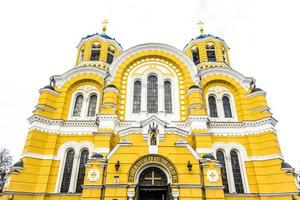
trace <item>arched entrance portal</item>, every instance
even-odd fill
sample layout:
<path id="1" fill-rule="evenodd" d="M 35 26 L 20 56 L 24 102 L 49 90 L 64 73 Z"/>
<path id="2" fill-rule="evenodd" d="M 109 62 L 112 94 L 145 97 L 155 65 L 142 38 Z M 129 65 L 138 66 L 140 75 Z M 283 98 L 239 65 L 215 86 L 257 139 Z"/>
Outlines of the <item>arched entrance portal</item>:
<path id="1" fill-rule="evenodd" d="M 157 167 L 149 167 L 144 170 L 140 175 L 138 180 L 137 191 L 138 200 L 167 200 L 169 199 L 170 189 L 170 185 L 168 184 L 168 180 L 166 175 L 163 170 Z"/>

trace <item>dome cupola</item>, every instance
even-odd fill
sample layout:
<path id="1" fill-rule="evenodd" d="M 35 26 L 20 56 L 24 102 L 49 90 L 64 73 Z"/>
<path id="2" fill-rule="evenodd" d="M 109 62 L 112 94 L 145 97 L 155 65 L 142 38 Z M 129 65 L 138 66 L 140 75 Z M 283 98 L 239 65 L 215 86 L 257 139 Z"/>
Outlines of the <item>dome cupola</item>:
<path id="1" fill-rule="evenodd" d="M 120 44 L 113 38 L 106 34 L 107 25 L 108 21 L 105 19 L 102 23 L 102 33 L 97 33 L 83 37 L 77 47 L 78 49 L 77 59 L 76 62 L 76 66 L 94 66 L 107 69 L 117 56 L 121 54 L 122 50 L 122 48 Z"/>
<path id="2" fill-rule="evenodd" d="M 204 31 L 204 26 L 203 22 L 199 22 L 200 31 L 200 35 L 194 38 L 185 46 L 184 51 L 193 61 L 198 68 L 199 69 L 203 69 L 211 67 L 226 67 L 230 68 L 230 65 L 228 53 L 229 48 L 224 40 L 220 38 L 210 34 L 205 34 Z"/>

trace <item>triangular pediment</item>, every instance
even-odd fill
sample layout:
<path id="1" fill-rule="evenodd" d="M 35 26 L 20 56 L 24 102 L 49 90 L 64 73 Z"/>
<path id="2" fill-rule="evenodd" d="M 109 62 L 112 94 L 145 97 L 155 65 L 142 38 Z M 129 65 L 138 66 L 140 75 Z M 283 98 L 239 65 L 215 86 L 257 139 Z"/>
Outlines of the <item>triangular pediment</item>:
<path id="1" fill-rule="evenodd" d="M 167 122 L 160 119 L 157 116 L 153 115 L 148 118 L 140 122 L 140 126 L 143 127 L 150 125 L 154 123 L 159 125 L 163 127 L 165 127 L 169 124 Z"/>

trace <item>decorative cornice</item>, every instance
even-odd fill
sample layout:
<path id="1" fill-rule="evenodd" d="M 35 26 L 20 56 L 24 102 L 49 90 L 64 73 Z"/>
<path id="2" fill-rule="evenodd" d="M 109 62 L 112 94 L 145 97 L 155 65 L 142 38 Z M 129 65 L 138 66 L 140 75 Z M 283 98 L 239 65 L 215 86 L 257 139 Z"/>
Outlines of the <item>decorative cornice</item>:
<path id="1" fill-rule="evenodd" d="M 107 74 L 106 70 L 100 69 L 96 67 L 88 66 L 86 67 L 79 67 L 73 68 L 65 73 L 61 75 L 56 75 L 52 77 L 54 78 L 57 88 L 59 89 L 68 81 L 75 76 L 83 74 L 94 74 L 104 79 L 107 75 Z"/>
<path id="2" fill-rule="evenodd" d="M 98 127 L 96 124 L 95 120 L 87 121 L 82 121 L 76 120 L 68 121 L 53 119 L 46 118 L 38 115 L 34 115 L 27 119 L 29 120 L 30 125 L 29 130 L 34 130 L 34 129 L 43 131 L 51 133 L 64 134 L 84 134 L 91 133 L 98 131 Z"/>
<path id="3" fill-rule="evenodd" d="M 41 88 L 39 91 L 39 93 L 46 92 L 50 93 L 56 96 L 58 96 L 60 93 L 56 91 L 46 88 Z"/>
<path id="4" fill-rule="evenodd" d="M 260 120 L 253 121 L 233 122 L 209 122 L 208 125 L 208 130 L 214 134 L 212 135 L 218 135 L 225 136 L 229 135 L 234 136 L 240 136 L 244 135 L 257 134 L 269 131 L 276 133 L 276 129 L 275 128 L 277 121 L 276 119 L 272 117 L 268 117 Z"/>
<path id="5" fill-rule="evenodd" d="M 240 73 L 232 69 L 221 67 L 215 67 L 213 68 L 208 68 L 201 71 L 201 78 L 203 79 L 208 76 L 223 75 L 230 77 L 234 79 L 240 83 L 243 87 L 246 91 L 247 90 L 250 88 L 250 84 L 253 80 L 253 78 L 244 76 Z"/>
<path id="6" fill-rule="evenodd" d="M 109 65 L 110 66 L 108 63 L 101 61 L 82 61 L 78 63 L 75 67 L 75 68 L 80 67 L 95 67 L 105 70 L 109 69 Z"/>
<path id="7" fill-rule="evenodd" d="M 249 98 L 257 96 L 265 96 L 267 93 L 264 91 L 255 91 L 257 92 L 250 93 L 245 96 L 248 98 Z"/>
<path id="8" fill-rule="evenodd" d="M 231 69 L 231 67 L 227 64 L 223 62 L 201 62 L 196 66 L 201 70 L 203 70 L 209 68 L 216 67 L 220 67 L 227 68 Z"/>

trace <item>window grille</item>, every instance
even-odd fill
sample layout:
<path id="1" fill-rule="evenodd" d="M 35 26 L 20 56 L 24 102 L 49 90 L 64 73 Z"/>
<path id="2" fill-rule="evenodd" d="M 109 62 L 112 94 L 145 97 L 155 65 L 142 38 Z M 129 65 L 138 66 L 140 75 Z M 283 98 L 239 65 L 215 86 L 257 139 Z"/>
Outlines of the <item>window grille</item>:
<path id="1" fill-rule="evenodd" d="M 229 193 L 228 181 L 226 167 L 225 163 L 225 159 L 223 151 L 219 150 L 218 150 L 216 154 L 217 155 L 217 159 L 219 162 L 221 166 L 221 172 L 222 180 L 224 187 L 224 191 L 225 193 Z"/>
<path id="2" fill-rule="evenodd" d="M 111 64 L 113 62 L 115 53 L 115 49 L 111 46 L 108 47 L 107 59 L 107 63 Z"/>
<path id="3" fill-rule="evenodd" d="M 199 48 L 198 47 L 194 47 L 191 49 L 193 61 L 196 65 L 200 63 Z"/>
<path id="4" fill-rule="evenodd" d="M 135 81 L 134 83 L 134 87 L 133 102 L 133 113 L 139 113 L 141 109 L 141 82 L 139 81 Z"/>
<path id="5" fill-rule="evenodd" d="M 66 159 L 65 160 L 65 164 L 64 168 L 62 181 L 61 184 L 61 188 L 60 192 L 63 193 L 67 193 L 69 190 L 70 183 L 72 172 L 74 157 L 75 152 L 73 151 L 75 150 L 71 149 L 67 151 Z"/>
<path id="6" fill-rule="evenodd" d="M 214 96 L 209 96 L 208 101 L 209 101 L 209 105 L 210 115 L 212 117 L 218 117 L 217 107 L 216 102 L 216 100 Z"/>
<path id="7" fill-rule="evenodd" d="M 83 101 L 83 95 L 78 95 L 76 98 L 74 107 L 73 112 L 73 116 L 80 116 L 81 114 L 82 107 Z"/>
<path id="8" fill-rule="evenodd" d="M 84 185 L 85 168 L 85 163 L 87 162 L 89 153 L 86 149 L 81 152 L 79 167 L 77 180 L 76 187 L 76 191 L 77 193 L 81 193 L 83 188 L 82 187 L 83 183 Z"/>
<path id="9" fill-rule="evenodd" d="M 229 99 L 227 96 L 223 96 L 222 98 L 224 113 L 225 118 L 231 118 L 232 116 L 231 108 L 230 104 L 230 100 Z"/>
<path id="10" fill-rule="evenodd" d="M 88 112 L 88 116 L 95 116 L 96 112 L 97 98 L 97 94 L 96 96 L 95 94 L 91 96 L 89 100 Z"/>
<path id="11" fill-rule="evenodd" d="M 206 47 L 207 57 L 209 62 L 213 61 L 212 62 L 216 61 L 216 57 L 215 46 L 213 43 L 207 43 Z"/>
<path id="12" fill-rule="evenodd" d="M 148 77 L 147 92 L 147 111 L 150 113 L 157 113 L 158 111 L 158 84 L 157 77 L 155 76 L 150 76 Z"/>
<path id="13" fill-rule="evenodd" d="M 165 108 L 165 112 L 168 113 L 172 113 L 172 96 L 171 87 L 171 83 L 170 81 L 166 81 L 164 84 L 164 92 Z"/>
<path id="14" fill-rule="evenodd" d="M 90 59 L 92 61 L 99 61 L 100 55 L 101 46 L 99 42 L 96 42 L 92 44 L 91 54 Z"/>
<path id="15" fill-rule="evenodd" d="M 238 155 L 236 151 L 232 150 L 230 153 L 231 158 L 232 170 L 233 174 L 234 182 L 236 193 L 244 193 L 243 182 L 241 174 L 240 163 L 239 164 L 239 159 Z"/>

